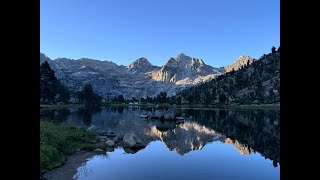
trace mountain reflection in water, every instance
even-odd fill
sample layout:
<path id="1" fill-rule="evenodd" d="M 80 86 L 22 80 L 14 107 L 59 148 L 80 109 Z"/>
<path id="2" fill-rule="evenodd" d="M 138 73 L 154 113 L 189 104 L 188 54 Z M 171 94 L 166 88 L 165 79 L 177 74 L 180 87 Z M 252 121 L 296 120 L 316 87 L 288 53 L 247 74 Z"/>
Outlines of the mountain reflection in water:
<path id="1" fill-rule="evenodd" d="M 185 154 L 195 150 L 201 150 L 207 144 L 216 141 L 230 144 L 243 155 L 259 152 L 264 157 L 273 161 L 273 166 L 276 167 L 280 164 L 280 110 L 226 110 L 218 109 L 214 110 L 198 109 L 177 109 L 177 112 L 188 119 L 183 123 L 176 123 L 172 121 L 146 120 L 140 118 L 140 114 L 144 114 L 148 111 L 154 111 L 154 108 L 134 107 L 123 107 L 119 108 L 111 107 L 107 107 L 98 112 L 90 112 L 83 110 L 72 109 L 68 110 L 57 110 L 43 111 L 42 116 L 48 117 L 60 123 L 75 125 L 79 127 L 86 127 L 93 125 L 103 129 L 112 131 L 116 133 L 130 132 L 136 134 L 144 143 L 149 144 L 150 142 L 159 140 L 163 142 L 170 151 L 174 151 L 183 156 Z"/>

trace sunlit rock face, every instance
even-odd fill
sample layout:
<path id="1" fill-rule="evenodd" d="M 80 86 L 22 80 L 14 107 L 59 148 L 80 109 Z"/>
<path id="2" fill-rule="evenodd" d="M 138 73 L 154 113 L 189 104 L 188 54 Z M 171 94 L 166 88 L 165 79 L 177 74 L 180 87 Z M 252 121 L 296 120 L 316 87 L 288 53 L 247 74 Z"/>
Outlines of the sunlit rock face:
<path id="1" fill-rule="evenodd" d="M 225 72 L 229 72 L 233 70 L 235 71 L 244 66 L 246 66 L 252 63 L 253 63 L 254 59 L 249 56 L 241 56 L 232 64 L 224 67 Z"/>
<path id="2" fill-rule="evenodd" d="M 175 58 L 170 58 L 161 68 L 161 69 L 156 72 L 152 74 L 152 79 L 153 79 L 157 81 L 162 81 L 167 83 L 188 84 L 197 84 L 197 83 L 212 79 L 214 77 L 216 77 L 212 75 L 217 75 L 222 73 L 218 70 L 219 69 L 208 65 L 206 65 L 202 59 L 194 58 L 185 55 L 185 54 L 181 53 Z"/>
<path id="3" fill-rule="evenodd" d="M 246 154 L 250 154 L 254 152 L 254 150 L 247 146 L 243 144 L 236 140 L 233 140 L 229 138 L 227 138 L 223 141 L 226 143 L 230 144 L 237 150 L 238 150 L 239 153 L 244 155 Z"/>
<path id="4" fill-rule="evenodd" d="M 143 58 L 140 58 L 136 60 L 127 66 L 128 70 L 131 74 L 141 74 L 149 72 L 155 70 L 159 69 L 161 67 L 153 66 L 146 58 L 142 57 Z"/>

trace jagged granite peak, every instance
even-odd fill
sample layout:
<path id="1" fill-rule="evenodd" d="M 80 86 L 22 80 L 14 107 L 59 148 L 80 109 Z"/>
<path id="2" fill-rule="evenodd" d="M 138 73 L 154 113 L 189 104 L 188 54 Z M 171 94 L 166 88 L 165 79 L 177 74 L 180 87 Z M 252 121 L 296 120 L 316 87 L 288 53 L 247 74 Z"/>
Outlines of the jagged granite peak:
<path id="1" fill-rule="evenodd" d="M 133 62 L 127 66 L 128 70 L 133 74 L 144 73 L 154 70 L 156 68 L 160 68 L 156 66 L 154 66 L 144 57 L 142 57 L 138 59 Z"/>
<path id="2" fill-rule="evenodd" d="M 184 54 L 185 53 L 180 53 L 180 55 L 179 53 L 175 59 L 179 61 L 186 60 L 191 60 L 191 57 Z"/>
<path id="3" fill-rule="evenodd" d="M 175 58 L 171 57 L 161 68 L 158 72 L 153 74 L 152 79 L 153 79 L 157 81 L 161 81 L 169 83 L 188 84 L 195 84 L 201 82 L 206 81 L 214 77 L 213 74 L 217 74 L 215 75 L 221 74 L 221 72 L 219 72 L 217 68 L 213 68 L 212 66 L 206 65 L 202 59 L 195 58 L 188 56 L 183 53 L 181 53 Z"/>
<path id="4" fill-rule="evenodd" d="M 236 71 L 243 66 L 246 66 L 252 63 L 253 63 L 254 59 L 249 56 L 241 56 L 234 62 L 232 63 L 234 64 L 229 65 L 224 67 L 225 72 L 229 72 L 233 70 Z"/>

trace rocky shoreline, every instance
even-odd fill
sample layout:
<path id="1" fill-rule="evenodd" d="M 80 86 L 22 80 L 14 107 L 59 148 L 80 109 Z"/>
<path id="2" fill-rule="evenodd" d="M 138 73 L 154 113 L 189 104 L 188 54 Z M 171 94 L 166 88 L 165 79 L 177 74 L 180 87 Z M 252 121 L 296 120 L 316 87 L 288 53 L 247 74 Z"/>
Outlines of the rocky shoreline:
<path id="1" fill-rule="evenodd" d="M 98 134 L 99 136 L 99 141 L 100 143 L 104 143 L 106 147 L 103 149 L 96 149 L 93 151 L 97 151 L 104 152 L 102 151 L 108 152 L 113 151 L 115 147 L 116 148 L 120 147 L 125 149 L 124 150 L 128 153 L 130 153 L 135 152 L 146 147 L 146 146 L 135 134 L 131 133 L 121 133 L 117 134 L 111 131 L 107 131 L 100 129 L 93 125 L 88 128 L 88 131 L 94 132 Z"/>
<path id="2" fill-rule="evenodd" d="M 56 180 L 63 179 L 74 179 L 77 172 L 77 168 L 87 161 L 89 157 L 90 158 L 94 156 L 99 154 L 104 155 L 108 152 L 112 152 L 116 148 L 123 148 L 125 152 L 133 154 L 142 149 L 146 147 L 146 146 L 135 134 L 131 133 L 120 133 L 118 134 L 111 131 L 107 131 L 100 129 L 92 124 L 87 130 L 98 134 L 99 138 L 97 142 L 95 142 L 98 148 L 91 150 L 85 150 L 79 151 L 69 156 L 65 164 L 59 167 L 52 169 L 40 176 L 40 180 L 47 180 L 52 179 Z"/>

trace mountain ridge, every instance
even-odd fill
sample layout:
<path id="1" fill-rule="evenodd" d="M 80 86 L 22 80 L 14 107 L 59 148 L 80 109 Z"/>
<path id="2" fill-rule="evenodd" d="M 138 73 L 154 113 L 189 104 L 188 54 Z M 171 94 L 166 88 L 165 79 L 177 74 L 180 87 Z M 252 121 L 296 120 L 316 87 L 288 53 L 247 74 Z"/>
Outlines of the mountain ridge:
<path id="1" fill-rule="evenodd" d="M 111 61 L 104 61 L 88 58 L 73 59 L 63 58 L 58 58 L 53 60 L 44 54 L 40 52 L 40 64 L 46 60 L 55 71 L 57 78 L 64 84 L 74 91 L 79 91 L 87 83 L 91 83 L 94 90 L 105 98 L 110 98 L 123 94 L 125 98 L 155 96 L 162 91 L 167 92 L 169 96 L 175 95 L 184 88 L 190 86 L 210 80 L 224 73 L 221 69 L 208 65 L 200 58 L 196 58 L 188 56 L 183 53 L 178 54 L 176 57 L 171 57 L 161 66 L 152 65 L 147 58 L 141 57 L 135 60 L 127 66 L 117 64 Z"/>

